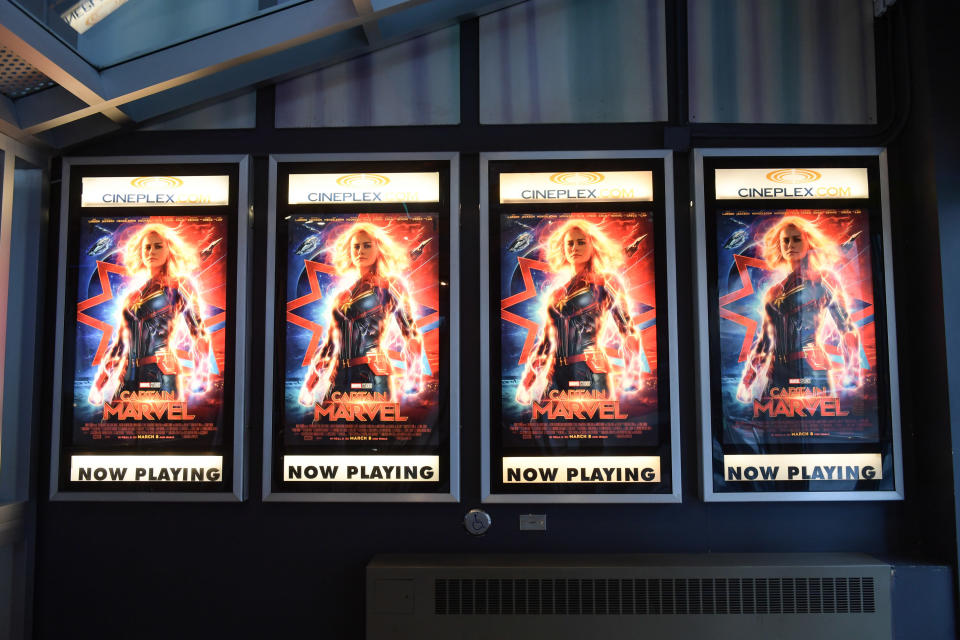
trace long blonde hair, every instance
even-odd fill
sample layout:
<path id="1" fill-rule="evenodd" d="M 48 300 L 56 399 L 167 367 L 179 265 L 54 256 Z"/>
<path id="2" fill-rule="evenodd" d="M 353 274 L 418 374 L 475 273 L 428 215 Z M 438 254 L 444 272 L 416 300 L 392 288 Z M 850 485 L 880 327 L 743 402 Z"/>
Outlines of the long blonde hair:
<path id="1" fill-rule="evenodd" d="M 819 268 L 830 268 L 839 260 L 840 255 L 837 249 L 837 243 L 827 238 L 812 221 L 796 216 L 785 216 L 770 228 L 763 237 L 763 256 L 768 266 L 772 269 L 778 269 L 787 262 L 782 253 L 780 235 L 785 228 L 792 225 L 798 229 L 805 237 L 809 248 L 807 256 L 812 266 Z"/>
<path id="2" fill-rule="evenodd" d="M 587 269 L 596 273 L 614 273 L 624 263 L 625 259 L 622 247 L 613 241 L 594 223 L 581 219 L 570 219 L 550 234 L 547 243 L 547 261 L 552 271 L 557 272 L 573 268 L 568 263 L 564 249 L 564 238 L 569 231 L 577 229 L 590 239 L 592 247 L 592 255 Z"/>
<path id="3" fill-rule="evenodd" d="M 387 234 L 382 227 L 366 222 L 356 222 L 334 240 L 332 263 L 338 274 L 342 275 L 357 269 L 352 262 L 350 249 L 351 241 L 356 234 L 362 231 L 367 233 L 376 243 L 379 253 L 376 265 L 376 274 L 385 277 L 400 276 L 409 264 L 409 259 L 405 251 L 396 244 Z"/>
<path id="4" fill-rule="evenodd" d="M 199 266 L 199 258 L 194 248 L 184 242 L 173 228 L 161 223 L 151 223 L 143 226 L 127 241 L 123 253 L 123 263 L 129 275 L 135 277 L 140 276 L 145 272 L 149 274 L 149 268 L 144 264 L 142 256 L 142 246 L 144 241 L 149 234 L 154 232 L 161 236 L 166 244 L 169 254 L 166 262 L 163 268 L 167 277 L 176 279 L 190 276 Z"/>

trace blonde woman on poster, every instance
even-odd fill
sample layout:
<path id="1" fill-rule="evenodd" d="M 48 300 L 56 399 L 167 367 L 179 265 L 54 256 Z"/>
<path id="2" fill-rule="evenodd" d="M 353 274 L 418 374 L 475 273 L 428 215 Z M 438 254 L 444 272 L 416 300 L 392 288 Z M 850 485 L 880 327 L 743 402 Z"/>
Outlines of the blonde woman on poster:
<path id="1" fill-rule="evenodd" d="M 549 390 L 600 392 L 611 398 L 616 397 L 617 391 L 630 392 L 641 388 L 640 336 L 631 320 L 626 292 L 617 274 L 624 261 L 624 250 L 606 235 L 598 225 L 586 220 L 570 219 L 549 235 L 546 244 L 546 257 L 551 270 L 565 279 L 550 292 L 540 341 L 526 365 L 517 390 L 516 401 L 524 406 L 540 400 Z M 604 348 L 608 329 L 619 336 L 625 366 L 618 385 L 613 384 L 611 366 Z"/>

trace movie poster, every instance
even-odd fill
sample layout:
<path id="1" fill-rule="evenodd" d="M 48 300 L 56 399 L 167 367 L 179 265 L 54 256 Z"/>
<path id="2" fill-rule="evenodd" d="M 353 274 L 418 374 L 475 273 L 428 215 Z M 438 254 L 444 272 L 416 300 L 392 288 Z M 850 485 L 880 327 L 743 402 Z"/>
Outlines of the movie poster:
<path id="1" fill-rule="evenodd" d="M 874 320 L 874 276 L 871 261 L 871 231 L 867 212 L 859 209 L 803 209 L 795 210 L 722 210 L 716 218 L 717 282 L 719 309 L 720 391 L 724 444 L 754 444 L 877 442 L 879 437 L 877 350 Z"/>
<path id="2" fill-rule="evenodd" d="M 578 451 L 659 445 L 658 418 L 656 307 L 653 215 L 645 212 L 611 212 L 607 213 L 569 213 L 501 214 L 499 239 L 501 331 L 500 356 L 501 446 L 539 453 L 574 454 Z"/>
<path id="3" fill-rule="evenodd" d="M 358 452 L 403 453 L 434 452 L 440 442 L 440 325 L 440 239 L 437 213 L 332 213 L 295 215 L 287 219 L 285 385 L 283 395 L 283 443 L 304 452 L 312 448 L 324 454 Z M 395 480 L 391 477 L 363 477 L 346 469 L 343 480 Z M 372 467 L 374 476 L 388 467 Z M 440 481 L 436 475 L 415 479 Z M 296 479 L 288 468 L 285 479 Z"/>
<path id="4" fill-rule="evenodd" d="M 227 296 L 227 221 L 221 216 L 154 216 L 80 218 L 78 238 L 76 332 L 72 406 L 73 418 L 70 443 L 86 452 L 113 450 L 211 449 L 225 441 L 223 418 Z"/>

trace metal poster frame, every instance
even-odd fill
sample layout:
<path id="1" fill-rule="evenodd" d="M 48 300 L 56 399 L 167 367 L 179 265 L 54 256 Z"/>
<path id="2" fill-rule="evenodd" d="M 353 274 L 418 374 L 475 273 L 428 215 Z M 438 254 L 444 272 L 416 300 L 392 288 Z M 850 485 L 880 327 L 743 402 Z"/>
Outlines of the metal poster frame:
<path id="1" fill-rule="evenodd" d="M 483 503 L 676 503 L 682 502 L 682 484 L 679 407 L 679 387 L 677 345 L 676 274 L 673 156 L 670 150 L 642 151 L 501 152 L 480 154 L 480 230 L 481 354 L 490 354 L 491 345 L 490 255 L 491 240 L 490 163 L 500 161 L 530 161 L 530 171 L 543 171 L 536 168 L 538 162 L 548 161 L 554 163 L 565 160 L 580 163 L 616 162 L 642 159 L 662 161 L 663 223 L 664 275 L 656 277 L 658 286 L 662 284 L 666 302 L 664 316 L 667 332 L 666 353 L 658 353 L 658 359 L 668 361 L 669 429 L 664 429 L 669 435 L 670 493 L 493 493 L 491 472 L 492 400 L 490 357 L 481 357 L 481 495 Z"/>
<path id="2" fill-rule="evenodd" d="M 77 157 L 63 159 L 61 187 L 58 273 L 57 284 L 57 330 L 55 346 L 53 393 L 50 499 L 60 501 L 237 502 L 245 500 L 248 494 L 246 467 L 247 414 L 247 372 L 249 368 L 249 308 L 250 288 L 249 269 L 252 255 L 249 234 L 252 224 L 252 164 L 248 155 L 173 155 L 157 156 Z M 237 166 L 236 249 L 235 335 L 231 346 L 234 354 L 233 427 L 231 491 L 212 492 L 166 491 L 67 491 L 59 489 L 61 430 L 65 397 L 63 392 L 64 320 L 66 316 L 68 233 L 70 219 L 71 169 L 75 167 L 145 165 L 183 165 L 195 168 L 207 164 L 232 164 Z"/>
<path id="3" fill-rule="evenodd" d="M 769 501 L 803 501 L 900 500 L 904 499 L 900 419 L 898 355 L 897 350 L 893 265 L 886 149 L 870 148 L 792 148 L 695 149 L 692 155 L 695 206 L 691 212 L 693 235 L 692 243 L 693 265 L 696 281 L 695 309 L 698 326 L 696 335 L 698 407 L 700 426 L 697 433 L 701 459 L 699 468 L 701 496 L 706 501 L 748 502 Z M 715 489 L 714 456 L 723 455 L 722 444 L 717 441 L 714 432 L 714 408 L 712 404 L 711 356 L 713 331 L 709 313 L 711 302 L 709 295 L 707 243 L 715 241 L 707 236 L 706 218 L 708 211 L 721 206 L 713 195 L 705 194 L 705 162 L 707 158 L 729 158 L 730 168 L 759 167 L 759 162 L 769 160 L 763 166 L 772 170 L 787 166 L 804 167 L 804 158 L 835 160 L 836 166 L 866 168 L 870 179 L 879 184 L 879 194 L 882 254 L 877 254 L 875 241 L 873 254 L 882 256 L 882 288 L 885 304 L 886 336 L 878 332 L 876 338 L 877 344 L 885 344 L 889 393 L 889 438 L 876 443 L 876 447 L 889 446 L 891 451 L 882 455 L 883 467 L 887 468 L 888 456 L 892 456 L 893 489 L 790 491 L 757 490 L 753 491 L 719 491 Z M 793 204 L 776 204 L 790 201 L 769 199 L 719 202 L 741 202 L 741 208 L 795 208 Z M 838 201 L 825 198 L 820 200 L 809 199 L 809 208 L 824 208 L 824 202 L 834 203 Z M 868 164 L 855 164 L 853 157 L 876 159 Z M 879 175 L 873 174 L 874 161 Z"/>
<path id="4" fill-rule="evenodd" d="M 291 154 L 271 155 L 269 161 L 269 187 L 266 290 L 266 315 L 264 349 L 264 360 L 268 368 L 264 373 L 263 458 L 263 500 L 271 502 L 460 502 L 460 470 L 459 339 L 460 279 L 459 244 L 459 155 L 456 151 L 429 153 Z M 418 161 L 447 162 L 449 170 L 449 211 L 438 208 L 438 215 L 448 214 L 449 244 L 449 334 L 448 345 L 449 381 L 446 400 L 449 405 L 449 492 L 361 492 L 275 491 L 273 487 L 274 461 L 274 378 L 276 350 L 283 347 L 276 344 L 277 255 L 278 220 L 278 165 L 282 163 L 397 163 Z"/>

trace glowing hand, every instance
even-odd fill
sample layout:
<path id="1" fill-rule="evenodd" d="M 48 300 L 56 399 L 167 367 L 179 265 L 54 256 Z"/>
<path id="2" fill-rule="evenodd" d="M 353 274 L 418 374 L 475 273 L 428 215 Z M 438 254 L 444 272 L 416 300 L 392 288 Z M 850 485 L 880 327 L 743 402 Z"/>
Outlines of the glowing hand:
<path id="1" fill-rule="evenodd" d="M 303 406 L 309 407 L 314 405 L 314 396 L 312 390 L 308 389 L 306 384 L 301 387 L 298 399 L 299 404 Z"/>
<path id="2" fill-rule="evenodd" d="M 530 405 L 532 401 L 531 393 L 529 388 L 521 384 L 518 388 L 516 396 L 516 401 L 523 405 Z"/>
<path id="3" fill-rule="evenodd" d="M 88 402 L 93 405 L 103 405 L 103 396 L 101 391 L 96 385 L 92 386 L 88 396 Z"/>
<path id="4" fill-rule="evenodd" d="M 207 376 L 203 375 L 196 375 L 191 377 L 190 388 L 191 393 L 198 394 L 206 392 L 208 383 Z"/>
<path id="5" fill-rule="evenodd" d="M 413 375 L 409 376 L 405 376 L 403 383 L 403 390 L 405 394 L 414 395 L 419 394 L 422 389 L 421 380 L 419 375 Z"/>
<path id="6" fill-rule="evenodd" d="M 741 381 L 737 388 L 736 399 L 742 403 L 749 403 L 753 399 L 753 395 L 751 387 L 752 386 L 745 381 Z"/>
<path id="7" fill-rule="evenodd" d="M 752 389 L 757 377 L 757 373 L 753 366 L 748 364 L 746 369 L 738 386 L 736 396 L 738 401 L 745 403 L 749 403 L 753 398 L 753 394 Z"/>
<path id="8" fill-rule="evenodd" d="M 623 376 L 621 384 L 621 390 L 628 393 L 638 391 L 643 388 L 643 382 L 639 372 L 632 372 Z"/>
<path id="9" fill-rule="evenodd" d="M 859 386 L 860 382 L 859 376 L 857 372 L 847 371 L 841 378 L 841 384 L 842 388 L 847 389 L 855 389 Z"/>

